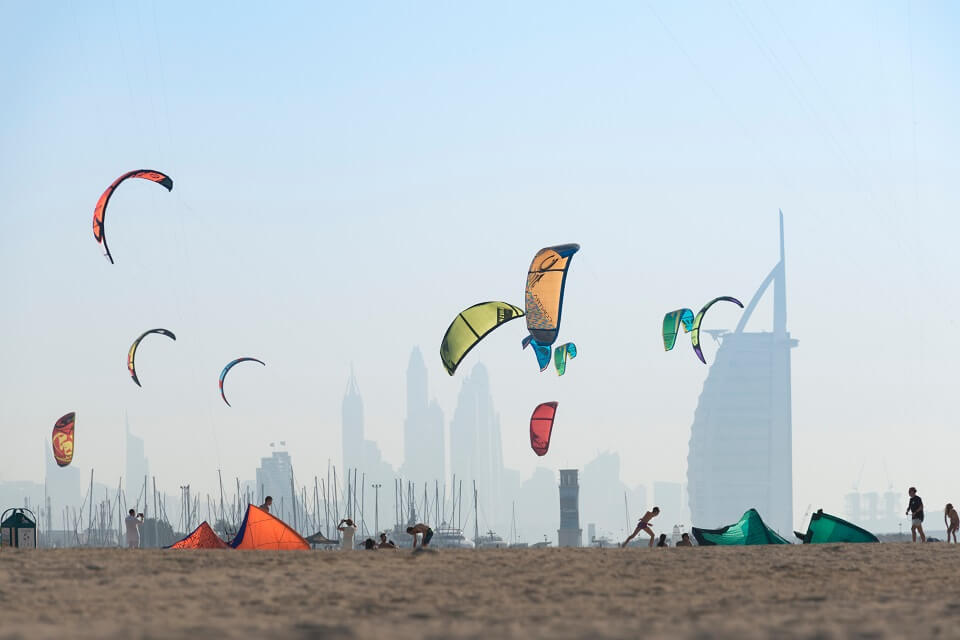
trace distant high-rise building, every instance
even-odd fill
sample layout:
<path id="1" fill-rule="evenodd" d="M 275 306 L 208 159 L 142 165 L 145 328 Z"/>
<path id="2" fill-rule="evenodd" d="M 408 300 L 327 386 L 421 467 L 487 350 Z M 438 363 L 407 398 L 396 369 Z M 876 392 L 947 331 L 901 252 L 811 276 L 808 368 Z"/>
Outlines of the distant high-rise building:
<path id="1" fill-rule="evenodd" d="M 364 409 L 357 382 L 352 369 L 351 370 L 344 397 L 342 401 L 342 457 L 343 469 L 351 469 L 363 466 L 364 432 Z"/>
<path id="2" fill-rule="evenodd" d="M 402 469 L 402 478 L 418 483 L 441 481 L 445 478 L 445 462 L 446 448 L 444 434 L 444 421 L 443 412 L 435 400 L 428 402 L 428 391 L 427 370 L 419 347 L 414 347 L 410 357 L 407 372 L 407 411 L 404 426 L 404 463 Z"/>
<path id="3" fill-rule="evenodd" d="M 295 502 L 292 490 L 293 471 L 291 457 L 287 451 L 273 451 L 270 457 L 261 458 L 261 463 L 256 472 L 256 482 L 261 502 L 269 495 L 273 498 L 272 514 L 279 518 L 289 519 L 291 524 L 294 511 Z"/>
<path id="4" fill-rule="evenodd" d="M 382 483 L 392 483 L 394 476 L 393 468 L 383 459 L 379 448 L 375 442 L 365 439 L 364 405 L 355 375 L 351 370 L 342 404 L 342 428 L 343 468 L 340 473 L 356 470 L 358 479 L 365 477 L 367 484 Z"/>
<path id="5" fill-rule="evenodd" d="M 579 494 L 578 469 L 560 469 L 559 497 L 560 511 L 560 526 L 558 530 L 558 547 L 582 547 L 582 532 L 579 519 Z"/>
<path id="6" fill-rule="evenodd" d="M 659 518 L 661 528 L 683 523 L 682 486 L 680 483 L 667 482 L 653 482 L 654 504 L 660 508 L 661 514 Z"/>
<path id="7" fill-rule="evenodd" d="M 628 488 L 620 479 L 621 464 L 619 454 L 614 452 L 601 452 L 595 458 L 585 464 L 579 478 L 581 503 L 581 514 L 586 521 L 596 523 L 601 531 L 620 531 L 624 529 L 632 530 L 636 523 L 632 516 L 640 517 L 646 504 L 646 493 L 641 485 L 639 494 Z"/>
<path id="8" fill-rule="evenodd" d="M 874 492 L 861 493 L 854 490 L 844 496 L 843 517 L 855 524 L 876 533 L 896 533 L 900 531 L 900 526 L 908 522 L 904 514 L 906 506 L 906 500 L 903 495 L 890 490 L 881 494 Z"/>
<path id="9" fill-rule="evenodd" d="M 495 412 L 486 368 L 478 362 L 464 379 L 450 426 L 451 452 L 451 473 L 469 483 L 476 480 L 483 527 L 494 528 L 508 524 L 510 504 L 504 505 L 503 484 L 504 470 L 499 416 Z"/>
<path id="10" fill-rule="evenodd" d="M 127 500 L 131 505 L 137 502 L 140 506 L 140 510 L 144 510 L 144 505 L 148 505 L 149 510 L 153 508 L 152 499 L 147 499 L 148 496 L 152 496 L 152 487 L 149 477 L 149 467 L 148 460 L 145 454 L 145 444 L 143 439 L 132 434 L 130 430 L 129 420 L 125 415 L 126 461 L 125 491 Z M 144 511 L 149 517 L 153 517 L 155 514 Z"/>
<path id="11" fill-rule="evenodd" d="M 780 214 L 780 259 L 747 305 L 735 330 L 719 337 L 721 344 L 703 387 L 692 425 L 688 459 L 688 482 L 689 504 L 693 523 L 700 527 L 717 527 L 737 520 L 747 509 L 756 508 L 771 527 L 787 536 L 793 529 L 791 381 L 791 349 L 798 344 L 787 331 L 783 218 Z M 773 331 L 748 333 L 744 329 L 763 294 L 772 283 L 773 287 Z"/>

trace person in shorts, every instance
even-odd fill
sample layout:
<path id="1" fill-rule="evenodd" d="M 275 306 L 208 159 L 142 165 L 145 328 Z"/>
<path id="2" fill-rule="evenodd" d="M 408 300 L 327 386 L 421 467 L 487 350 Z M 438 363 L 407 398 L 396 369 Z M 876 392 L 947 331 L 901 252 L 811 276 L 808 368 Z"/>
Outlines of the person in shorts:
<path id="1" fill-rule="evenodd" d="M 426 548 L 433 536 L 434 532 L 430 527 L 423 523 L 419 523 L 407 528 L 405 531 L 413 536 L 413 548 L 417 549 L 417 544 L 418 534 L 422 537 L 421 547 Z"/>
<path id="2" fill-rule="evenodd" d="M 911 530 L 913 542 L 916 542 L 918 532 L 920 537 L 921 542 L 926 542 L 926 538 L 922 526 L 924 515 L 922 499 L 917 494 L 916 487 L 910 487 L 908 491 L 910 498 L 906 515 L 912 515 Z"/>

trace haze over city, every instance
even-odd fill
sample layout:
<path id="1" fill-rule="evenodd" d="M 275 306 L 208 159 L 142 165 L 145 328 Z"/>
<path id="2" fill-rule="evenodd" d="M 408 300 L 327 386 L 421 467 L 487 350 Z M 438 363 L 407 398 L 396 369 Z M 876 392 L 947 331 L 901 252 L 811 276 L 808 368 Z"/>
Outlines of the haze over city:
<path id="1" fill-rule="evenodd" d="M 691 423 L 707 372 L 683 338 L 665 354 L 659 328 L 665 312 L 729 294 L 747 301 L 779 258 L 778 209 L 785 218 L 787 327 L 800 344 L 792 351 L 793 510 L 796 523 L 811 505 L 840 512 L 846 491 L 920 488 L 931 508 L 956 499 L 954 386 L 956 234 L 960 88 L 954 40 L 960 8 L 952 4 L 733 4 L 613 4 L 587 10 L 550 4 L 438 7 L 416 13 L 389 3 L 358 7 L 251 7 L 232 12 L 189 4 L 71 7 L 7 6 L 12 28 L 0 40 L 2 101 L 0 105 L 0 288 L 4 365 L 0 370 L 1 481 L 43 481 L 52 423 L 68 410 L 78 412 L 75 466 L 111 487 L 125 471 L 124 415 L 145 443 L 152 473 L 169 492 L 186 483 L 213 494 L 218 475 L 249 480 L 272 442 L 285 441 L 298 471 L 308 477 L 342 461 L 341 406 L 352 369 L 364 400 L 365 432 L 396 470 L 404 463 L 405 372 L 414 346 L 424 353 L 429 397 L 443 410 L 447 435 L 462 384 L 477 363 L 484 363 L 501 428 L 503 463 L 528 479 L 537 468 L 581 468 L 603 451 L 619 454 L 624 484 L 686 483 Z M 520 320 L 495 331 L 448 377 L 438 358 L 439 340 L 456 313 L 477 301 L 502 300 L 522 306 L 525 272 L 538 248 L 570 241 L 582 245 L 569 271 L 560 341 L 575 341 L 580 352 L 563 377 L 538 371 Z M 115 193 L 109 215 L 112 266 L 91 237 L 90 220 L 98 196 L 118 175 L 133 168 L 155 168 L 173 176 L 173 192 L 133 180 Z M 550 454 L 539 459 L 529 450 L 528 421 L 535 404 L 560 401 Z M 145 341 L 137 358 L 142 389 L 130 382 L 124 361 L 132 339 L 153 326 L 170 328 L 178 339 Z M 231 373 L 229 408 L 220 400 L 215 379 L 226 362 L 238 356 L 257 356 L 267 364 Z M 734 329 L 741 310 L 717 305 L 708 328 Z M 765 298 L 748 329 L 771 330 L 771 300 Z M 703 351 L 712 364 L 718 345 L 707 337 Z"/>

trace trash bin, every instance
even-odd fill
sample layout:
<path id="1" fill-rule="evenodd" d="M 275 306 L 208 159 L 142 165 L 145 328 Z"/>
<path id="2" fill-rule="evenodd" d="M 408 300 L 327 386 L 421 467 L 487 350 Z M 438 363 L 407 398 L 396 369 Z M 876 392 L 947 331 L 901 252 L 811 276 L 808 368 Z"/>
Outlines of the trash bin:
<path id="1" fill-rule="evenodd" d="M 28 508 L 9 508 L 0 515 L 0 547 L 36 548 L 37 544 L 36 527 L 36 517 Z"/>

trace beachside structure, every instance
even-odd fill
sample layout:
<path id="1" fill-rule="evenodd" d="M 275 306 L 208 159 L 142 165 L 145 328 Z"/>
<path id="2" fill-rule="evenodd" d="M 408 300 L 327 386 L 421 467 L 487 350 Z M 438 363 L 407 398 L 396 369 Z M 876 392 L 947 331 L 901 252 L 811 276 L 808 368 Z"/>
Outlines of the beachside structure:
<path id="1" fill-rule="evenodd" d="M 780 212 L 780 259 L 747 305 L 735 330 L 718 336 L 720 344 L 704 385 L 694 416 L 688 453 L 688 491 L 692 522 L 699 527 L 716 527 L 734 520 L 747 509 L 757 508 L 771 528 L 788 537 L 793 529 L 791 380 L 791 351 L 798 343 L 787 330 L 783 217 Z M 759 301 L 773 284 L 773 332 L 748 332 L 744 330 Z"/>
<path id="2" fill-rule="evenodd" d="M 582 532 L 579 519 L 579 485 L 577 469 L 561 469 L 560 474 L 559 496 L 560 506 L 560 527 L 558 531 L 558 547 L 582 547 Z"/>

